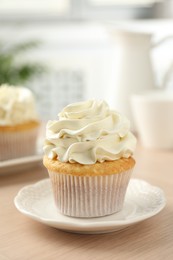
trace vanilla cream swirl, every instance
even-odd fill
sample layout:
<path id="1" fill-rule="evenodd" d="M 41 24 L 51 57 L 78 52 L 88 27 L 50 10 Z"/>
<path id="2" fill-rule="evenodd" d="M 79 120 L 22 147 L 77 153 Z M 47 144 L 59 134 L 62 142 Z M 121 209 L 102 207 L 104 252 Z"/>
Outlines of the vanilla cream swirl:
<path id="1" fill-rule="evenodd" d="M 62 110 L 59 115 L 59 120 L 49 121 L 46 128 L 46 138 L 44 148 L 44 153 L 51 159 L 58 158 L 59 161 L 72 163 L 76 162 L 85 165 L 100 162 L 116 160 L 123 157 L 126 158 L 130 157 L 133 153 L 136 145 L 136 140 L 132 133 L 129 131 L 130 127 L 129 121 L 124 117 L 115 111 L 110 110 L 108 105 L 105 101 L 89 100 L 90 101 L 76 103 L 69 105 Z"/>
<path id="2" fill-rule="evenodd" d="M 28 89 L 24 87 L 10 86 L 5 84 L 0 86 L 0 126 L 12 126 L 32 121 L 38 121 L 38 115 L 36 109 L 35 100 L 33 95 L 31 91 Z"/>

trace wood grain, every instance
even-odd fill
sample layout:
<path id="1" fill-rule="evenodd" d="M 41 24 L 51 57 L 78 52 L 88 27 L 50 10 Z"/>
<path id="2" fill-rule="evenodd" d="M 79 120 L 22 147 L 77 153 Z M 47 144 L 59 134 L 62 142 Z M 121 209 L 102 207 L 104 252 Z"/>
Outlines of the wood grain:
<path id="1" fill-rule="evenodd" d="M 173 151 L 153 151 L 145 149 L 139 146 L 136 151 L 135 158 L 137 162 L 134 172 L 133 177 L 144 179 L 152 184 L 160 187 L 164 190 L 167 200 L 167 204 L 164 210 L 157 215 L 139 224 L 137 224 L 121 231 L 107 234 L 97 235 L 80 235 L 63 232 L 34 221 L 28 218 L 17 211 L 14 205 L 13 200 L 18 191 L 24 186 L 35 182 L 48 176 L 45 168 L 41 166 L 24 172 L 17 172 L 10 175 L 0 176 L 0 260 L 23 260 L 36 259 L 40 260 L 55 259 L 63 260 L 67 259 L 94 260 L 110 259 L 125 260 L 138 260 L 142 259 L 163 260 L 169 260 L 173 259 Z"/>

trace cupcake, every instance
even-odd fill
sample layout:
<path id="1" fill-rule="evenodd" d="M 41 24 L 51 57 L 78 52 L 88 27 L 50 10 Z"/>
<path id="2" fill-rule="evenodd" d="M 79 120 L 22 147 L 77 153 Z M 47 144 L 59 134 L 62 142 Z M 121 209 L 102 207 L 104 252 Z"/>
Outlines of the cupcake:
<path id="1" fill-rule="evenodd" d="M 29 89 L 22 87 L 17 87 L 6 85 L 1 85 L 0 88 L 0 152 L 0 161 L 2 161 L 31 155 L 35 154 L 36 150 L 38 130 L 40 125 L 39 119 L 38 115 L 36 111 L 35 101 L 32 93 Z"/>
<path id="2" fill-rule="evenodd" d="M 122 209 L 127 188 L 135 162 L 132 157 L 136 144 L 136 139 L 130 131 L 130 124 L 128 120 L 117 112 L 110 109 L 108 105 L 105 101 L 89 100 L 90 101 L 76 103 L 66 106 L 59 114 L 59 120 L 49 121 L 46 128 L 46 138 L 44 146 L 44 157 L 43 162 L 48 171 L 52 185 L 55 202 L 58 210 L 62 214 L 74 217 L 97 217 L 109 215 L 119 211 Z"/>

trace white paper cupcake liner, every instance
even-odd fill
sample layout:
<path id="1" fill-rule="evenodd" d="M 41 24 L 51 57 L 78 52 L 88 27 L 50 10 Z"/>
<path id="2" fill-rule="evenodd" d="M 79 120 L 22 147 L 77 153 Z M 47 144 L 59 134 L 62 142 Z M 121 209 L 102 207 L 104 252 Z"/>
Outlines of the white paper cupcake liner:
<path id="1" fill-rule="evenodd" d="M 38 132 L 39 127 L 35 127 L 35 128 L 27 130 L 15 132 L 0 132 L 0 161 L 1 161 L 23 157 L 27 156 L 34 155 L 36 151 L 37 138 Z"/>
<path id="2" fill-rule="evenodd" d="M 125 196 L 127 187 L 131 176 L 132 169 L 128 170 L 128 171 L 116 174 L 101 176 L 76 176 L 64 174 L 60 174 L 56 172 L 49 171 L 49 174 L 52 184 L 55 202 L 59 212 L 65 215 L 76 217 L 98 217 L 112 214 L 121 210 L 123 206 Z"/>

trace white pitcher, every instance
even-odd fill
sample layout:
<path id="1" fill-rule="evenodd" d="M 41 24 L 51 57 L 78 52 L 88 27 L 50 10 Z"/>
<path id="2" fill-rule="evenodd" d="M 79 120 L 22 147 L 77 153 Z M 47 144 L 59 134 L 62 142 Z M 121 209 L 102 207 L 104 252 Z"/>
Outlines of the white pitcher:
<path id="1" fill-rule="evenodd" d="M 122 29 L 115 29 L 110 32 L 112 33 L 116 48 L 115 74 L 115 86 L 113 91 L 115 108 L 121 112 L 129 118 L 132 123 L 132 130 L 133 128 L 133 119 L 131 114 L 130 99 L 130 95 L 139 93 L 142 91 L 152 90 L 156 89 L 153 70 L 150 56 L 152 48 L 160 44 L 170 37 L 165 38 L 161 41 L 153 46 L 151 39 L 153 35 L 150 33 L 138 32 Z"/>

